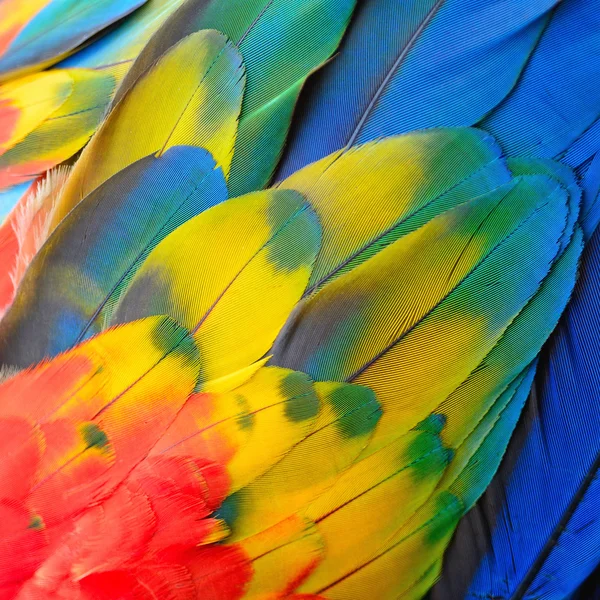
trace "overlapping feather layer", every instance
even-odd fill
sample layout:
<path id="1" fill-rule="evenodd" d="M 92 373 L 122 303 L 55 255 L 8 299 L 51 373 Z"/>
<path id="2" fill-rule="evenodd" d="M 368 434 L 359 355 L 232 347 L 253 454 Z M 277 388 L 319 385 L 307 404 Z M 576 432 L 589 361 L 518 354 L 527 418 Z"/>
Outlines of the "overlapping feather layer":
<path id="1" fill-rule="evenodd" d="M 409 2 L 399 12 L 386 0 L 361 2 L 337 57 L 300 96 L 307 77 L 333 54 L 350 19 L 355 2 L 211 1 L 150 0 L 125 21 L 53 70 L 19 78 L 0 87 L 0 185 L 11 192 L 41 175 L 0 230 L 0 252 L 8 267 L 0 279 L 0 363 L 9 368 L 0 387 L 1 473 L 0 596 L 10 598 L 234 599 L 239 598 L 422 598 L 441 574 L 443 554 L 461 517 L 476 503 L 497 470 L 531 387 L 540 351 L 572 294 L 582 242 L 596 227 L 598 166 L 594 159 L 599 96 L 588 82 L 595 66 L 571 72 L 577 110 L 553 122 L 535 84 L 548 73 L 554 47 L 566 64 L 595 38 L 582 35 L 576 48 L 561 42 L 590 6 L 567 0 L 550 16 L 553 0 L 529 3 L 507 12 L 503 3 Z M 92 2 L 79 14 L 74 2 L 53 0 L 6 24 L 16 42 L 0 58 L 8 77 L 55 62 L 87 37 L 141 3 Z M 432 129 L 384 139 L 419 127 L 478 123 L 496 134 L 503 149 L 484 131 L 465 128 Z M 45 173 L 86 146 L 71 170 Z M 300 105 L 284 161 L 277 167 L 297 101 Z M 540 108 L 523 129 L 523 105 Z M 78 24 L 69 30 L 50 27 L 55 19 Z M 558 87 L 555 94 L 559 112 L 569 99 Z M 578 170 L 574 173 L 548 157 L 560 158 Z M 264 188 L 276 171 L 276 188 Z M 442 40 L 453 51 L 439 54 Z M 506 160 L 507 149 L 521 156 Z"/>

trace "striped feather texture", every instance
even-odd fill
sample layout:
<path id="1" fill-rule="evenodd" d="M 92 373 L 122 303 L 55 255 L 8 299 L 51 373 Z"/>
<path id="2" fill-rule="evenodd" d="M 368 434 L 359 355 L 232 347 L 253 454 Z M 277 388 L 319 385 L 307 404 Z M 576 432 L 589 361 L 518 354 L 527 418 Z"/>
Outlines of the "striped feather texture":
<path id="1" fill-rule="evenodd" d="M 327 60 L 337 47 L 352 13 L 356 0 L 315 0 L 308 2 L 301 0 L 188 0 L 165 24 L 151 40 L 127 75 L 117 95 L 116 100 L 148 69 L 158 57 L 182 37 L 200 29 L 213 28 L 227 35 L 238 48 L 246 65 L 247 83 L 229 185 L 232 197 L 264 187 L 269 181 L 280 155 L 299 93 L 307 77 Z"/>
<path id="2" fill-rule="evenodd" d="M 378 515 L 376 527 L 384 527 L 382 514 L 389 514 L 389 536 L 383 544 L 374 531 L 360 543 L 364 554 L 348 540 L 344 556 L 352 555 L 357 562 L 335 578 L 335 566 L 323 567 L 313 589 L 310 577 L 304 590 L 317 590 L 328 598 L 361 598 L 370 593 L 382 598 L 420 597 L 435 580 L 441 567 L 440 559 L 458 520 L 482 494 L 498 464 L 527 396 L 534 370 L 529 367 L 569 298 L 581 247 L 581 233 L 564 232 L 568 214 L 566 203 L 569 197 L 555 182 L 540 176 L 525 176 L 439 216 L 420 229 L 406 235 L 369 260 L 325 286 L 301 306 L 275 346 L 274 363 L 306 371 L 316 379 L 333 378 L 366 385 L 375 391 L 384 411 L 366 453 L 375 455 L 405 432 L 425 430 L 437 433 L 448 453 L 412 515 L 387 510 L 381 513 L 374 504 L 370 511 Z M 555 227 L 546 264 L 538 274 L 541 287 L 522 297 L 518 308 L 510 309 L 505 295 L 497 305 L 491 289 L 507 291 L 508 271 L 494 266 L 497 252 L 511 256 L 510 246 L 523 251 L 522 241 L 531 237 L 528 231 L 539 218 Z M 503 310 L 517 310 L 497 334 L 469 332 L 476 319 L 471 312 L 479 303 L 494 314 L 494 323 Z M 462 314 L 456 303 L 463 302 L 470 318 L 451 325 L 444 336 L 444 315 L 453 320 Z M 443 224 L 468 246 L 442 241 Z M 349 471 L 347 481 L 361 498 L 358 472 Z M 457 253 L 456 258 L 437 256 L 436 242 Z M 477 249 L 471 247 L 470 236 L 459 232 L 461 227 L 476 229 Z M 449 276 L 444 276 L 443 262 L 427 264 L 428 257 L 448 260 Z M 398 294 L 397 323 L 391 308 L 396 289 L 403 291 Z M 343 524 L 339 523 L 334 540 L 339 543 Z M 454 344 L 468 349 L 455 356 Z M 476 294 L 466 291 L 481 285 L 486 287 Z M 397 573 L 394 584 L 384 573 Z M 484 346 L 471 335 L 487 338 Z M 525 265 L 521 259 L 516 259 L 521 273 Z M 524 335 L 523 326 L 537 335 Z M 435 289 L 436 282 L 451 287 Z M 524 277 L 530 283 L 534 270 Z M 564 222 L 556 221 L 561 209 Z M 504 243 L 492 236 L 506 236 Z M 539 249 L 532 255 L 541 260 Z M 415 484 L 410 493 L 418 494 Z M 421 287 L 417 282 L 431 282 Z"/>
<path id="3" fill-rule="evenodd" d="M 399 4 L 393 0 L 368 0 L 361 2 L 337 58 L 319 73 L 301 98 L 299 115 L 275 179 L 287 177 L 294 171 L 339 149 L 376 138 L 434 126 L 474 125 L 501 101 L 513 87 L 546 22 L 546 13 L 557 3 L 553 0 L 538 0 L 531 2 L 472 0 L 413 0 Z"/>
<path id="4" fill-rule="evenodd" d="M 581 176 L 582 198 L 581 216 L 580 221 L 586 240 L 589 241 L 597 227 L 600 220 L 600 150 L 588 163 L 585 167 Z"/>
<path id="5" fill-rule="evenodd" d="M 0 0 L 0 79 L 62 61 L 58 69 L 21 77 L 0 86 L 0 188 L 2 201 L 19 198 L 0 231 L 0 376 L 0 598 L 79 600 L 255 600 L 474 599 L 594 598 L 598 565 L 598 454 L 595 379 L 600 162 L 596 0 L 407 0 L 125 0 L 35 0 L 19 4 Z M 558 321 L 574 290 L 583 243 L 589 244 L 571 306 Z"/>
<path id="6" fill-rule="evenodd" d="M 13 130 L 0 156 L 0 190 L 27 182 L 75 155 L 87 142 L 102 121 L 115 87 L 115 80 L 111 75 L 84 69 L 72 69 L 63 71 L 52 71 L 35 75 L 7 84 L 1 88 L 6 94 L 0 114 L 7 131 Z M 46 89 L 45 94 L 41 95 L 41 102 L 30 109 L 26 106 L 20 107 L 19 100 L 25 93 L 30 102 L 36 90 L 42 87 Z"/>
<path id="7" fill-rule="evenodd" d="M 63 220 L 30 265 L 14 303 L 0 323 L 0 363 L 24 367 L 61 352 L 102 330 L 109 320 L 122 291 L 146 257 L 159 242 L 184 222 L 211 206 L 226 199 L 227 191 L 223 174 L 206 151 L 198 148 L 175 146 L 159 157 L 149 156 L 138 161 L 113 176 L 88 196 Z"/>
<path id="8" fill-rule="evenodd" d="M 306 287 L 315 257 L 320 245 L 321 231 L 316 216 L 297 193 L 290 191 L 265 191 L 237 198 L 208 210 L 180 227 L 156 247 L 133 278 L 114 315 L 113 323 L 121 323 L 152 315 L 168 314 L 190 330 L 202 353 L 203 365 L 199 382 L 204 390 L 214 381 L 248 368 L 267 352 Z"/>
<path id="9" fill-rule="evenodd" d="M 25 370 L 0 384 L 0 425 L 4 455 L 18 458 L 4 462 L 6 522 L 28 558 L 0 571 L 0 586 L 14 594 L 113 597 L 225 600 L 272 597 L 343 599 L 421 597 L 437 577 L 443 551 L 457 523 L 491 479 L 528 393 L 539 348 L 552 330 L 571 291 L 582 237 L 569 213 L 575 198 L 560 184 L 550 164 L 521 166 L 526 173 L 512 177 L 492 140 L 478 130 L 448 129 L 419 133 L 358 148 L 339 157 L 334 169 L 309 167 L 296 177 L 315 198 L 315 211 L 296 190 L 278 189 L 241 196 L 214 206 L 175 229 L 150 252 L 117 303 L 112 328 L 35 367 Z M 386 194 L 373 187 L 355 200 L 372 210 L 380 204 L 385 219 L 371 231 L 340 212 L 326 210 L 327 188 L 336 203 L 364 177 L 355 160 L 363 151 L 365 162 L 381 162 Z M 313 268 L 322 260 L 324 273 L 385 231 L 411 219 L 421 215 L 346 271 L 306 294 Z M 417 166 L 435 176 L 429 186 L 420 181 L 405 189 Z M 54 233 L 58 248 L 61 230 L 95 198 L 90 194 Z M 167 161 L 177 149 L 141 161 Z M 137 162 L 94 192 L 135 169 Z"/>
<path id="10" fill-rule="evenodd" d="M 301 170 L 279 184 L 278 189 L 293 189 L 303 194 L 315 209 L 324 227 L 322 246 L 309 283 L 310 292 L 360 264 L 400 237 L 415 230 L 435 216 L 454 206 L 490 191 L 510 181 L 510 173 L 494 140 L 485 133 L 472 129 L 460 128 L 422 131 L 383 140 L 336 153 Z M 371 201 L 374 188 L 377 192 L 378 210 L 365 219 L 366 203 Z"/>
<path id="11" fill-rule="evenodd" d="M 0 119 L 2 134 L 0 145 L 0 153 L 3 153 L 20 141 L 60 107 L 67 99 L 73 90 L 73 81 L 66 71 L 53 71 L 43 74 L 26 77 L 10 84 L 6 84 L 0 87 Z"/>
<path id="12" fill-rule="evenodd" d="M 181 5 L 184 0 L 147 0 L 141 7 L 97 38 L 57 64 L 57 68 L 91 68 L 109 72 L 120 81 L 125 75 L 150 38 L 162 25 L 167 18 Z"/>
<path id="13" fill-rule="evenodd" d="M 467 598 L 490 594 L 512 599 L 538 597 L 565 598 L 571 595 L 597 562 L 591 555 L 596 554 L 593 520 L 585 521 L 596 510 L 594 492 L 588 492 L 587 503 L 570 516 L 566 507 L 573 500 L 589 466 L 589 457 L 599 450 L 592 436 L 575 430 L 595 419 L 593 376 L 586 361 L 595 353 L 596 334 L 581 332 L 588 327 L 594 332 L 595 310 L 590 295 L 595 286 L 597 260 L 588 258 L 571 307 L 549 345 L 540 364 L 528 410 L 510 447 L 501 471 L 488 493 L 459 529 L 456 541 L 447 554 L 443 578 L 433 594 L 434 598 Z M 557 6 L 515 89 L 480 125 L 496 134 L 504 149 L 511 153 L 532 157 L 557 157 L 576 169 L 576 178 L 562 167 L 563 186 L 573 189 L 575 179 L 581 186 L 581 208 L 579 219 L 585 241 L 592 239 L 598 222 L 598 117 L 600 113 L 599 96 L 592 83 L 599 67 L 596 60 L 597 34 L 595 4 L 570 0 Z M 520 158 L 510 160 L 512 168 L 526 165 L 529 160 Z M 570 532 L 577 526 L 578 518 L 583 527 L 573 537 Z"/>
<path id="14" fill-rule="evenodd" d="M 213 29 L 189 35 L 163 55 L 160 59 L 110 112 L 76 164 L 59 202 L 53 224 L 57 224 L 76 204 L 110 177 L 134 162 L 150 154 L 160 155 L 174 145 L 191 145 L 206 148 L 227 176 L 229 171 L 237 129 L 237 124 L 245 81 L 244 70 L 239 53 L 223 35 Z M 132 128 L 140 132 L 132 141 L 131 135 Z"/>
<path id="15" fill-rule="evenodd" d="M 57 199 L 69 174 L 68 167 L 58 167 L 37 179 L 32 185 L 24 184 L 26 189 L 20 192 L 20 197 L 0 228 L 0 250 L 3 269 L 0 275 L 0 315 L 3 316 L 13 302 L 18 287 L 29 265 L 50 234 L 50 223 Z M 24 186 L 16 186 L 13 190 L 19 189 Z"/>
<path id="16" fill-rule="evenodd" d="M 78 0 L 36 0 L 25 2 L 17 0 L 5 0 L 0 8 L 0 21 L 3 30 L 0 34 L 0 80 L 9 78 L 27 71 L 40 70 L 56 62 L 92 36 L 142 5 L 147 0 L 87 0 L 83 3 Z"/>
<path id="17" fill-rule="evenodd" d="M 494 135 L 508 154 L 551 158 L 560 156 L 600 118 L 600 92 L 594 82 L 600 75 L 600 63 L 595 59 L 600 42 L 600 30 L 599 3 L 595 0 L 567 0 L 557 5 L 516 87 L 503 103 L 478 124 Z M 567 163 L 576 166 L 572 160 Z"/>
<path id="18" fill-rule="evenodd" d="M 595 233 L 585 252 L 580 277 L 572 300 L 555 334 L 543 353 L 535 388 L 522 420 L 509 447 L 500 471 L 482 500 L 459 527 L 445 570 L 445 575 L 434 591 L 433 599 L 475 597 L 487 594 L 514 599 L 541 597 L 558 599 L 570 597 L 597 565 L 600 552 L 600 529 L 598 517 L 598 474 L 600 450 L 597 433 L 600 417 L 597 399 L 598 390 L 597 371 L 593 365 L 598 349 L 597 273 L 600 254 L 599 235 Z"/>

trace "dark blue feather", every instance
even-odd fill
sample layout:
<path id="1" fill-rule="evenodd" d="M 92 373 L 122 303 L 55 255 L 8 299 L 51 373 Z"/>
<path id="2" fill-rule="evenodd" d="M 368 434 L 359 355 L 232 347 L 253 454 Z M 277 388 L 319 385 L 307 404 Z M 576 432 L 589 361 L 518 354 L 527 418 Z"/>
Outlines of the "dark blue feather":
<path id="1" fill-rule="evenodd" d="M 581 223 L 586 241 L 591 237 L 597 226 L 600 221 L 600 151 L 589 162 L 581 172 L 580 178 L 582 190 Z"/>
<path id="2" fill-rule="evenodd" d="M 479 126 L 493 134 L 508 154 L 553 158 L 559 157 L 596 122 L 600 113 L 600 0 L 563 0 L 555 10 L 515 89 Z M 600 137 L 598 126 L 588 132 L 587 141 L 579 144 L 584 145 Z M 577 166 L 567 160 L 568 165 Z"/>
<path id="3" fill-rule="evenodd" d="M 473 598 L 531 599 L 538 598 L 562 600 L 572 596 L 597 565 L 600 555 L 600 487 L 597 474 L 600 449 L 600 375 L 597 366 L 600 348 L 600 233 L 593 234 L 600 219 L 600 120 L 600 0 L 564 0 L 555 10 L 514 91 L 479 125 L 494 134 L 508 155 L 559 158 L 575 169 L 582 191 L 580 221 L 588 247 L 574 298 L 541 359 L 530 400 L 498 473 L 484 497 L 459 526 L 452 546 L 446 555 L 442 579 L 431 594 L 434 600 Z"/>
<path id="4" fill-rule="evenodd" d="M 460 525 L 446 558 L 443 577 L 431 593 L 434 600 L 471 598 L 564 600 L 573 594 L 597 566 L 600 556 L 600 480 L 598 473 L 600 462 L 600 320 L 600 230 L 593 235 L 585 253 L 581 274 L 572 300 L 557 330 L 542 355 L 534 390 L 499 470 L 488 491 Z"/>
<path id="5" fill-rule="evenodd" d="M 363 0 L 358 6 L 338 56 L 311 80 L 299 102 L 299 113 L 276 179 L 281 179 L 301 167 L 345 146 L 416 129 L 438 126 L 474 125 L 499 103 L 513 87 L 546 22 L 546 13 L 556 4 L 556 0 L 408 0 Z"/>

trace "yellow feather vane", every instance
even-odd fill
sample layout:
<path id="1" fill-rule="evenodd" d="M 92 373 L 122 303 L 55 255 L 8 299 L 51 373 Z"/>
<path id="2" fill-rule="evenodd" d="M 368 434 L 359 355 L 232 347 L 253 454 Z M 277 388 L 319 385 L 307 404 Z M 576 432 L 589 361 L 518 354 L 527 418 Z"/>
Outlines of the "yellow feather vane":
<path id="1" fill-rule="evenodd" d="M 320 227 L 313 212 L 298 193 L 290 191 L 266 191 L 243 196 L 211 208 L 179 228 L 156 247 L 136 274 L 117 308 L 113 322 L 127 322 L 147 315 L 170 314 L 190 330 L 200 349 L 203 358 L 200 384 L 203 390 L 213 381 L 241 371 L 250 376 L 252 371 L 242 371 L 264 356 L 305 289 L 320 242 Z"/>
<path id="2" fill-rule="evenodd" d="M 113 175 L 139 159 L 151 154 L 159 156 L 173 145 L 191 145 L 206 148 L 226 174 L 231 161 L 244 85 L 244 71 L 239 53 L 223 35 L 215 31 L 208 30 L 189 35 L 165 53 L 112 110 L 81 155 L 64 190 L 54 218 L 54 226 L 84 197 Z M 131 131 L 137 131 L 132 139 Z"/>
<path id="3" fill-rule="evenodd" d="M 88 141 L 102 120 L 115 87 L 115 80 L 111 75 L 86 69 L 71 69 L 62 71 L 52 71 L 34 75 L 0 86 L 0 123 L 4 127 L 0 144 L 0 189 L 26 182 L 76 154 Z"/>

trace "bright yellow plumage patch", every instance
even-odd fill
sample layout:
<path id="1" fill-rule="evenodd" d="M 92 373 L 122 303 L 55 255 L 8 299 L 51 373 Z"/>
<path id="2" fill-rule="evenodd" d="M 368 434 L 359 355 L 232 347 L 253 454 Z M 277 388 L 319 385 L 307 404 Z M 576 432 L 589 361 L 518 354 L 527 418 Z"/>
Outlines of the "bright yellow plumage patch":
<path id="1" fill-rule="evenodd" d="M 206 382 L 210 382 L 241 370 L 264 356 L 305 289 L 320 241 L 320 229 L 314 214 L 297 193 L 289 191 L 265 191 L 230 200 L 212 208 L 184 224 L 155 248 L 134 278 L 116 313 L 115 320 L 123 322 L 151 314 L 169 314 L 190 330 L 199 348 L 202 359 L 201 387 Z"/>
<path id="2" fill-rule="evenodd" d="M 244 85 L 244 74 L 241 58 L 233 45 L 222 35 L 215 31 L 203 31 L 189 35 L 171 49 L 148 71 L 113 109 L 81 156 L 63 193 L 55 219 L 56 224 L 78 202 L 112 175 L 135 161 L 153 153 L 159 155 L 172 145 L 192 145 L 202 147 L 210 151 L 218 165 L 226 172 L 231 161 Z"/>
<path id="3" fill-rule="evenodd" d="M 325 280 L 334 278 L 375 254 L 377 250 L 423 225 L 434 216 L 460 203 L 492 190 L 509 177 L 500 161 L 498 149 L 484 133 L 469 129 L 441 129 L 414 133 L 381 140 L 335 153 L 302 169 L 279 184 L 279 188 L 296 190 L 304 195 L 314 208 L 323 224 L 324 232 L 322 248 L 311 277 L 310 287 L 320 287 Z"/>
<path id="4" fill-rule="evenodd" d="M 5 84 L 0 87 L 0 155 L 21 140 L 61 106 L 72 92 L 73 82 L 67 71 L 51 71 L 26 77 L 10 83 Z"/>
<path id="5" fill-rule="evenodd" d="M 63 72 L 58 71 L 32 76 L 30 85 L 37 88 L 36 79 L 47 77 L 58 80 L 60 84 L 54 91 L 55 96 L 52 100 L 42 97 L 47 109 L 57 104 L 55 109 L 42 117 L 42 111 L 35 113 L 37 123 L 20 139 L 15 138 L 15 143 L 0 156 L 0 188 L 14 185 L 27 181 L 73 156 L 86 144 L 100 123 L 113 93 L 115 84 L 114 78 L 108 74 L 84 69 L 70 69 Z M 68 95 L 64 90 L 66 77 L 70 82 Z M 58 218 L 53 221 L 51 229 L 58 223 Z"/>

